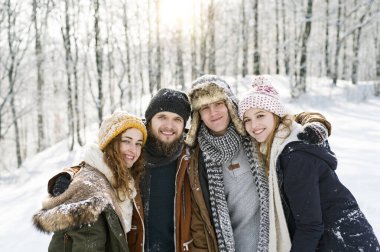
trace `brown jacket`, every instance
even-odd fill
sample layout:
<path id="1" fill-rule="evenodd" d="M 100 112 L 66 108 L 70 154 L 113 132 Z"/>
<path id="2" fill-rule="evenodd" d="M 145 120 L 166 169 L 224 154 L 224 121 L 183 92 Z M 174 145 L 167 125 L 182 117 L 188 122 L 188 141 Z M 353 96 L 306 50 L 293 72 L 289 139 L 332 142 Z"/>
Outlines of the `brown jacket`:
<path id="1" fill-rule="evenodd" d="M 175 222 L 175 242 L 176 252 L 190 251 L 190 245 L 192 241 L 190 231 L 191 209 L 191 195 L 189 179 L 187 171 L 189 160 L 189 153 L 186 153 L 186 148 L 184 148 L 178 159 L 176 180 L 175 207 L 175 214 L 174 218 Z M 127 235 L 129 248 L 131 252 L 140 252 L 144 251 L 145 234 L 143 206 L 141 195 L 140 188 L 137 188 L 137 196 L 135 197 L 131 228 Z"/>
<path id="2" fill-rule="evenodd" d="M 199 150 L 199 146 L 196 146 L 191 156 L 189 170 L 189 176 L 192 194 L 192 207 L 191 230 L 191 234 L 193 238 L 193 241 L 191 245 L 191 251 L 194 252 L 206 251 L 211 252 L 217 252 L 218 250 L 217 242 L 215 232 L 211 220 L 203 195 L 200 183 L 198 171 Z"/>

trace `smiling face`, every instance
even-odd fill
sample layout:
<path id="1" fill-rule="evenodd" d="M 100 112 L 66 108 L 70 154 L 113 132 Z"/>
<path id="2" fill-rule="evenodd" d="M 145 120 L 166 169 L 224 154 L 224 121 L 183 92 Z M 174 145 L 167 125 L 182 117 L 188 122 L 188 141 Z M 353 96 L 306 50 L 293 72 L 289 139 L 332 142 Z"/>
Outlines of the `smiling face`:
<path id="1" fill-rule="evenodd" d="M 212 133 L 217 136 L 219 135 L 223 135 L 225 133 L 230 122 L 230 115 L 229 117 L 228 109 L 224 101 L 218 101 L 213 103 L 212 103 L 202 106 L 199 111 L 201 119 Z"/>
<path id="2" fill-rule="evenodd" d="M 150 131 L 156 139 L 166 144 L 172 143 L 181 138 L 184 128 L 184 121 L 182 117 L 175 113 L 171 112 L 163 111 L 165 112 L 160 112 L 154 115 L 151 120 L 151 127 Z"/>
<path id="3" fill-rule="evenodd" d="M 244 113 L 243 120 L 245 128 L 249 135 L 253 137 L 257 142 L 261 143 L 265 143 L 268 139 L 268 138 L 274 130 L 275 126 L 275 122 L 274 115 L 270 112 L 261 109 L 255 108 L 250 108 Z"/>
<path id="4" fill-rule="evenodd" d="M 141 131 L 135 128 L 130 128 L 128 129 L 122 133 L 121 138 L 119 145 L 119 149 L 120 153 L 123 157 L 124 161 L 126 162 L 127 168 L 131 168 L 136 161 L 139 157 L 141 153 L 143 142 L 143 135 Z"/>

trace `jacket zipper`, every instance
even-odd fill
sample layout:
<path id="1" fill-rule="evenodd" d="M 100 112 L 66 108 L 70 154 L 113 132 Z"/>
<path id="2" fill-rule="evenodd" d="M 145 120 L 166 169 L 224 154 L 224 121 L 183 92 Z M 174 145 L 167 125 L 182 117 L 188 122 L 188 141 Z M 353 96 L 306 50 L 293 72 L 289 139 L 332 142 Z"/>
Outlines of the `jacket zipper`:
<path id="1" fill-rule="evenodd" d="M 70 237 L 69 236 L 67 233 L 64 233 L 64 252 L 66 252 L 66 246 Z"/>

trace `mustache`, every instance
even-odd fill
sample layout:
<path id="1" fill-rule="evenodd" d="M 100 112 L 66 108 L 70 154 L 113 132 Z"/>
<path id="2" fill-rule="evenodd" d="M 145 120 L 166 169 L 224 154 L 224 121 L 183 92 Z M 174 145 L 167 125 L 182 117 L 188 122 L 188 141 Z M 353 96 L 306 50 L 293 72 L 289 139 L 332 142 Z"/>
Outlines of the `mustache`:
<path id="1" fill-rule="evenodd" d="M 182 134 L 178 135 L 178 137 L 172 141 L 168 143 L 161 141 L 158 137 L 152 130 L 150 127 L 147 129 L 148 135 L 148 140 L 151 145 L 157 152 L 159 154 L 164 156 L 169 157 L 175 154 L 180 147 L 181 147 L 184 140 Z"/>

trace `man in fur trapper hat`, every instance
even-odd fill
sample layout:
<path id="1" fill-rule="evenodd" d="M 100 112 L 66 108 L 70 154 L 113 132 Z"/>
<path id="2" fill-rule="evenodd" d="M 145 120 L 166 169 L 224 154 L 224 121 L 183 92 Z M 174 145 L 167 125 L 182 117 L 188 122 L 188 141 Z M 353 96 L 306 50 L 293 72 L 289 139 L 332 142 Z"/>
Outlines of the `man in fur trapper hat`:
<path id="1" fill-rule="evenodd" d="M 268 211 L 268 189 L 267 180 L 255 147 L 248 138 L 246 142 L 244 126 L 238 116 L 237 106 L 238 102 L 226 81 L 214 75 L 205 75 L 194 81 L 191 89 L 188 93 L 192 107 L 192 119 L 190 128 L 185 142 L 194 148 L 190 161 L 189 178 L 194 198 L 192 220 L 193 248 L 198 249 L 205 249 L 209 251 L 267 251 L 269 226 Z"/>
<path id="2" fill-rule="evenodd" d="M 206 75 L 199 78 L 192 83 L 192 87 L 188 94 L 192 108 L 192 121 L 185 142 L 192 147 L 192 154 L 190 159 L 189 176 L 193 197 L 191 227 L 193 239 L 192 248 L 196 250 L 215 251 L 268 251 L 269 245 L 269 238 L 269 193 L 268 180 L 264 170 L 262 162 L 255 145 L 246 134 L 242 123 L 238 116 L 238 102 L 227 82 L 216 75 Z"/>

